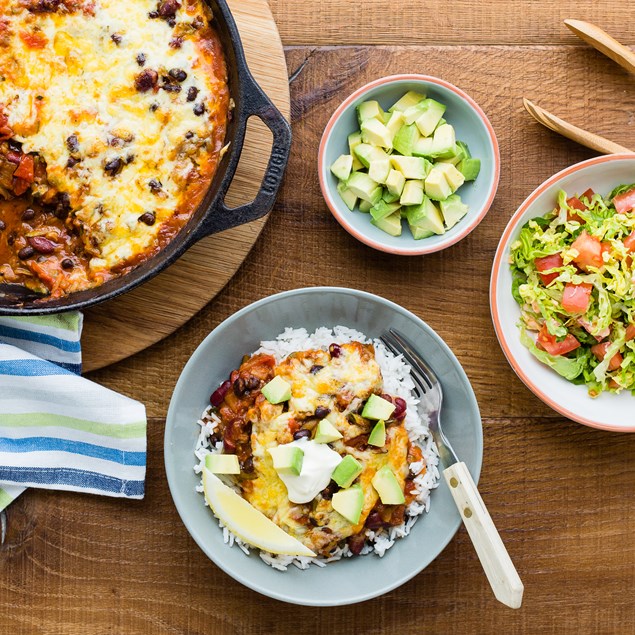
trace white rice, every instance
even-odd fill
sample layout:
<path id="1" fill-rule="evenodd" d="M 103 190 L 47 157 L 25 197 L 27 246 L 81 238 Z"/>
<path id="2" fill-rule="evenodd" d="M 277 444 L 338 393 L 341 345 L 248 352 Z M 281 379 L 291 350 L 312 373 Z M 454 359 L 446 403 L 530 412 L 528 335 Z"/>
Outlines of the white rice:
<path id="1" fill-rule="evenodd" d="M 429 511 L 431 490 L 437 487 L 439 481 L 438 452 L 428 428 L 428 418 L 417 410 L 418 401 L 412 393 L 415 387 L 410 374 L 410 367 L 401 356 L 396 356 L 384 346 L 380 340 L 369 340 L 363 333 L 344 326 L 337 326 L 332 329 L 323 326 L 310 335 L 305 329 L 288 328 L 273 341 L 261 341 L 261 348 L 254 352 L 273 354 L 278 364 L 292 352 L 321 348 L 325 351 L 331 343 L 341 344 L 353 341 L 374 344 L 375 354 L 383 376 L 383 392 L 403 398 L 407 405 L 405 424 L 410 440 L 421 448 L 426 472 L 414 478 L 415 498 L 406 509 L 405 520 L 401 525 L 375 531 L 366 529 L 366 543 L 360 555 L 373 553 L 381 557 L 392 547 L 397 539 L 407 536 L 421 514 Z M 311 563 L 321 567 L 331 562 L 353 555 L 348 546 L 339 547 L 327 558 L 297 557 L 260 552 L 260 556 L 264 562 L 276 569 L 284 571 L 292 564 L 301 569 L 308 569 Z M 202 471 L 206 454 L 222 452 L 222 441 L 212 445 L 209 439 L 220 421 L 209 406 L 198 422 L 201 428 L 194 452 L 199 462 L 193 469 L 199 475 Z M 249 555 L 249 547 L 219 522 L 223 530 L 224 542 L 230 546 L 236 545 Z M 416 473 L 422 468 L 422 462 L 410 464 L 410 471 Z M 238 490 L 237 486 L 228 479 L 223 481 Z M 195 488 L 199 492 L 203 492 L 202 482 Z"/>

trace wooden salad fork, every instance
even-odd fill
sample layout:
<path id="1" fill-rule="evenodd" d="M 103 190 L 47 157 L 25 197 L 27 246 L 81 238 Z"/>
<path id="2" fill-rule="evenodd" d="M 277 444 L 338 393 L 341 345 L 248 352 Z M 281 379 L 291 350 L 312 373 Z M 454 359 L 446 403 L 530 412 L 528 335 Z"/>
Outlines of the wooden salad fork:
<path id="1" fill-rule="evenodd" d="M 459 460 L 443 432 L 440 419 L 443 396 L 442 386 L 435 374 L 422 357 L 403 335 L 394 329 L 390 329 L 379 338 L 395 355 L 401 355 L 411 367 L 411 375 L 415 384 L 417 397 L 431 408 L 431 413 L 425 412 L 429 417 L 429 428 L 439 451 L 444 476 L 458 510 L 465 525 L 496 598 L 502 603 L 512 608 L 521 608 L 524 587 L 489 513 L 479 493 L 476 485 L 465 463 Z"/>
<path id="2" fill-rule="evenodd" d="M 536 105 L 524 97 L 523 102 L 525 108 L 534 119 L 549 129 L 558 133 L 589 148 L 604 154 L 625 153 L 633 153 L 633 150 L 620 145 L 601 136 L 587 131 L 571 124 Z M 573 33 L 630 72 L 635 73 L 635 53 L 595 25 L 584 21 L 568 19 L 563 22 Z"/>

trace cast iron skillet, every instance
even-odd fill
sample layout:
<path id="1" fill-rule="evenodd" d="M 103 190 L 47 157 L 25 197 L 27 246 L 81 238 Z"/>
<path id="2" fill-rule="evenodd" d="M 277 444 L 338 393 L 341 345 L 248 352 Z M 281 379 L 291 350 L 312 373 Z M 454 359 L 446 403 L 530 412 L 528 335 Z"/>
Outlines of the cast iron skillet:
<path id="1" fill-rule="evenodd" d="M 59 299 L 38 301 L 39 296 L 18 285 L 0 284 L 0 315 L 24 315 L 47 314 L 86 308 L 111 299 L 132 289 L 151 278 L 170 265 L 198 240 L 210 235 L 260 218 L 269 212 L 273 206 L 288 160 L 291 143 L 291 130 L 288 123 L 258 85 L 248 69 L 238 30 L 225 0 L 206 0 L 213 11 L 215 27 L 220 36 L 227 62 L 230 93 L 235 103 L 232 119 L 228 126 L 226 142 L 230 143 L 229 150 L 222 159 L 205 197 L 185 227 L 157 254 L 126 274 L 95 288 L 74 293 Z M 258 116 L 269 128 L 274 136 L 270 159 L 259 192 L 251 203 L 230 210 L 223 201 L 233 179 L 243 146 L 247 121 L 252 116 Z"/>

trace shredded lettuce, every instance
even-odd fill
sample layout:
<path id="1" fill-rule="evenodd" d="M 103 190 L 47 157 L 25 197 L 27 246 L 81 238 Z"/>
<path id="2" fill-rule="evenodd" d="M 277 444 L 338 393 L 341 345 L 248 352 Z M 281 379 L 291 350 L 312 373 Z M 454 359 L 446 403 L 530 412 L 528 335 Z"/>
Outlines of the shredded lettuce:
<path id="1" fill-rule="evenodd" d="M 578 198 L 587 208 L 582 210 L 569 206 L 567 193 L 559 190 L 555 207 L 542 217 L 532 219 L 525 223 L 511 247 L 512 293 L 521 310 L 521 340 L 534 356 L 570 381 L 586 384 L 592 397 L 606 391 L 630 390 L 635 395 L 635 340 L 626 341 L 626 328 L 635 323 L 635 256 L 625 244 L 625 239 L 635 231 L 635 213 L 617 214 L 612 201 L 616 195 L 635 188 L 634 184 L 618 186 L 605 198 L 598 194 Z M 581 345 L 569 354 L 555 356 L 537 347 L 530 333 L 544 329 L 559 343 L 572 334 Z M 601 243 L 603 264 L 599 266 L 578 266 L 577 261 L 582 255 L 571 245 L 583 231 Z M 579 285 L 585 283 L 591 285 L 592 291 L 585 313 L 569 312 L 562 304 L 566 284 Z M 559 253 L 563 262 L 562 266 L 541 272 L 558 275 L 546 286 L 536 268 L 535 259 Z M 591 349 L 599 342 L 610 342 L 604 357 L 601 361 Z M 609 370 L 610 362 L 617 353 L 624 359 L 618 369 Z"/>

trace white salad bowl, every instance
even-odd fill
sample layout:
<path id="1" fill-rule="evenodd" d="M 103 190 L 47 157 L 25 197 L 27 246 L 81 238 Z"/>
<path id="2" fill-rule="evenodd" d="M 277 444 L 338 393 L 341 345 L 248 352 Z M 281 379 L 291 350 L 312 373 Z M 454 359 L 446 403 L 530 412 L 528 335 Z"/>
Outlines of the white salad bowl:
<path id="1" fill-rule="evenodd" d="M 292 566 L 285 572 L 277 571 L 263 562 L 254 548 L 248 557 L 238 547 L 228 547 L 223 541 L 223 532 L 196 487 L 201 479 L 192 468 L 197 461 L 194 451 L 199 431 L 197 421 L 209 402 L 209 395 L 239 363 L 243 355 L 258 349 L 260 340 L 272 340 L 287 327 L 305 328 L 310 332 L 321 326 L 345 325 L 356 329 L 375 339 L 390 327 L 396 328 L 415 344 L 444 385 L 443 427 L 457 454 L 467 465 L 476 482 L 480 472 L 483 446 L 481 422 L 477 403 L 469 382 L 457 359 L 437 334 L 416 316 L 399 306 L 375 295 L 352 289 L 318 287 L 290 291 L 265 298 L 243 309 L 226 320 L 207 336 L 187 363 L 176 386 L 167 415 L 164 447 L 166 471 L 171 493 L 182 520 L 198 545 L 221 569 L 243 584 L 263 594 L 286 602 L 314 606 L 337 606 L 368 600 L 396 588 L 424 569 L 444 549 L 462 522 L 444 478 L 430 494 L 430 511 L 419 518 L 409 535 L 396 541 L 383 557 L 369 555 L 343 559 L 321 568 L 313 565 L 305 571 Z"/>
<path id="2" fill-rule="evenodd" d="M 558 190 L 565 190 L 568 196 L 580 194 L 589 188 L 604 196 L 621 184 L 635 183 L 635 155 L 622 154 L 597 157 L 574 165 L 554 175 L 538 187 L 520 206 L 508 224 L 502 236 L 494 259 L 490 287 L 490 307 L 497 336 L 504 353 L 517 375 L 542 401 L 567 418 L 591 427 L 620 432 L 635 432 L 635 398 L 626 390 L 620 394 L 604 393 L 595 398 L 590 398 L 585 385 L 575 385 L 537 360 L 521 342 L 518 325 L 520 318 L 520 308 L 512 296 L 512 275 L 509 263 L 510 247 L 527 221 L 545 214 L 555 207 Z"/>

